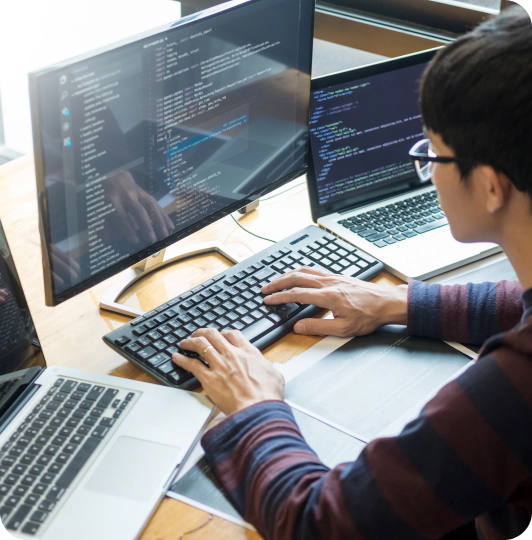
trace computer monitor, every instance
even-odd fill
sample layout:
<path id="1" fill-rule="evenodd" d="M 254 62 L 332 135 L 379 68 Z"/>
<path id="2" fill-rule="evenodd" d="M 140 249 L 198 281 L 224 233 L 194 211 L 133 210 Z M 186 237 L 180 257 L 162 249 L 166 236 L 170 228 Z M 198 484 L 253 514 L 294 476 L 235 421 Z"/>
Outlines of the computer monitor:
<path id="1" fill-rule="evenodd" d="M 43 258 L 46 305 L 55 305 L 153 254 L 299 176 L 306 172 L 308 114 L 314 7 L 313 0 L 236 0 L 195 14 L 163 27 L 117 44 L 30 74 L 30 92 Z"/>

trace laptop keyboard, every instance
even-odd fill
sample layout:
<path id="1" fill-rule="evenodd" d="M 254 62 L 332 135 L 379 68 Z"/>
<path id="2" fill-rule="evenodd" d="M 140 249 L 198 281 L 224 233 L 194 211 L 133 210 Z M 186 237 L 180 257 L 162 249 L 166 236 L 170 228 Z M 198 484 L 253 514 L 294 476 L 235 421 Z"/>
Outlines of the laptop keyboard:
<path id="1" fill-rule="evenodd" d="M 73 380 L 60 378 L 33 409 L 16 431 L 0 450 L 0 519 L 6 528 L 34 536 L 47 520 L 61 499 L 66 498 L 68 490 L 85 464 L 103 440 L 111 434 L 118 418 L 125 412 L 136 393 Z"/>
<path id="2" fill-rule="evenodd" d="M 212 327 L 218 329 L 237 329 L 258 348 L 263 348 L 290 331 L 298 320 L 311 316 L 319 311 L 317 307 L 294 303 L 278 306 L 265 306 L 260 288 L 285 272 L 305 266 L 313 266 L 341 274 L 367 280 L 383 270 L 382 263 L 344 241 L 333 236 L 314 226 L 309 227 L 279 242 L 163 305 L 104 336 L 105 341 L 128 359 L 165 384 L 187 389 L 195 388 L 199 384 L 192 374 L 176 366 L 171 359 L 171 355 L 178 351 L 177 344 L 200 327 Z"/>
<path id="3" fill-rule="evenodd" d="M 339 221 L 339 224 L 380 248 L 399 242 L 449 224 L 437 200 L 437 192 L 434 190 L 394 203 Z"/>

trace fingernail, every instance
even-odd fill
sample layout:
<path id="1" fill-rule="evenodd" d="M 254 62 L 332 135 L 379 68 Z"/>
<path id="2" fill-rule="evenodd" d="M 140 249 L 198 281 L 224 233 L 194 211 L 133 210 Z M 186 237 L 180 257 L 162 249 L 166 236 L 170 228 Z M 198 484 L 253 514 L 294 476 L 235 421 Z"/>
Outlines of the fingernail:
<path id="1" fill-rule="evenodd" d="M 294 325 L 294 331 L 297 333 L 304 333 L 306 328 L 304 322 L 299 322 Z"/>

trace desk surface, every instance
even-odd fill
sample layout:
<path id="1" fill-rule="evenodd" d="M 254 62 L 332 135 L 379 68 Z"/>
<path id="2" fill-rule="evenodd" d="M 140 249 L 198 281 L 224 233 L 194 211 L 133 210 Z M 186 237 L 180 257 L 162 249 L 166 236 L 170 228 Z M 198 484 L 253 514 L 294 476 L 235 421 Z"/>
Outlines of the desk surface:
<path id="1" fill-rule="evenodd" d="M 20 277 L 48 365 L 62 365 L 154 383 L 152 378 L 125 360 L 103 343 L 102 336 L 126 322 L 129 318 L 98 310 L 99 301 L 116 276 L 53 308 L 45 307 L 33 161 L 29 155 L 0 167 L 0 215 Z M 122 301 L 147 311 L 208 279 L 224 270 L 228 263 L 217 255 L 207 255 L 173 265 L 146 277 L 124 294 Z M 276 192 L 292 189 L 278 196 L 261 202 L 259 209 L 240 219 L 241 224 L 261 236 L 279 240 L 312 223 L 304 178 L 300 178 Z M 184 533 L 193 530 L 207 521 L 209 514 L 172 499 L 165 498 L 141 536 L 142 540 L 174 540 Z M 245 258 L 269 246 L 268 242 L 249 235 L 235 224 L 231 217 L 226 217 L 178 243 L 183 246 L 215 239 Z M 290 333 L 263 351 L 270 361 L 285 362 L 318 342 L 321 338 L 301 336 Z M 214 517 L 209 523 L 194 533 L 194 539 L 259 539 L 258 534 L 224 520 Z M 389 274 L 380 274 L 375 281 L 393 285 L 401 282 Z"/>

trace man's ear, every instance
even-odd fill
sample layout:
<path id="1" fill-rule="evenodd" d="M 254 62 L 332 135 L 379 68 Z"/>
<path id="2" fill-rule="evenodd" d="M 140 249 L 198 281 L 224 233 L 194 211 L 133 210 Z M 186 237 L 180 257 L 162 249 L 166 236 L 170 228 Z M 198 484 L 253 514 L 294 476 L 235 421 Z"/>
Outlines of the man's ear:
<path id="1" fill-rule="evenodd" d="M 487 165 L 480 165 L 475 171 L 479 182 L 482 187 L 484 193 L 487 213 L 494 214 L 503 208 L 509 199 L 513 187 L 512 183 L 505 174 L 498 171 L 491 166 Z"/>

